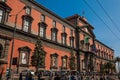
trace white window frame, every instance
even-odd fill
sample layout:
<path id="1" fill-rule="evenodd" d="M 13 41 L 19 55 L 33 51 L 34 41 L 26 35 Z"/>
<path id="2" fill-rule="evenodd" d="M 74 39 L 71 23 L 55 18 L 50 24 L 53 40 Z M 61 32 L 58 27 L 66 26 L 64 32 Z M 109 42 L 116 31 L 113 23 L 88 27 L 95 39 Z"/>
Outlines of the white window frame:
<path id="1" fill-rule="evenodd" d="M 3 16 L 3 12 L 5 11 L 1 10 L 0 11 L 0 23 L 2 23 Z"/>
<path id="2" fill-rule="evenodd" d="M 63 65 L 61 66 L 66 67 L 67 67 L 66 63 L 67 65 L 67 59 L 65 58 L 62 59 Z M 65 64 L 64 62 L 65 60 Z"/>
<path id="3" fill-rule="evenodd" d="M 44 28 L 42 27 L 40 27 L 40 37 L 44 37 Z"/>
<path id="4" fill-rule="evenodd" d="M 45 15 L 42 14 L 41 17 L 41 21 L 44 22 L 45 22 Z"/>
<path id="5" fill-rule="evenodd" d="M 28 20 L 24 20 L 23 29 L 23 31 L 28 32 L 29 30 L 30 22 Z"/>
<path id="6" fill-rule="evenodd" d="M 74 44 L 72 39 L 70 39 L 70 45 L 72 48 Z"/>
<path id="7" fill-rule="evenodd" d="M 56 21 L 53 21 L 53 26 L 55 29 L 56 25 Z"/>
<path id="8" fill-rule="evenodd" d="M 29 14 L 30 16 L 31 12 L 31 8 L 27 7 L 26 6 L 26 11 L 25 9 L 26 14 Z"/>
<path id="9" fill-rule="evenodd" d="M 63 26 L 62 29 L 63 32 L 65 32 L 65 26 Z"/>
<path id="10" fill-rule="evenodd" d="M 26 51 L 21 51 L 20 56 L 20 64 L 27 64 L 28 62 L 28 52 Z M 24 54 L 24 55 L 23 56 L 23 54 Z"/>
<path id="11" fill-rule="evenodd" d="M 6 2 L 6 0 L 1 0 L 2 2 Z"/>
<path id="12" fill-rule="evenodd" d="M 52 32 L 52 40 L 55 41 L 56 41 L 56 33 L 54 32 Z"/>
<path id="13" fill-rule="evenodd" d="M 66 42 L 65 36 L 62 36 L 62 43 L 65 44 Z"/>

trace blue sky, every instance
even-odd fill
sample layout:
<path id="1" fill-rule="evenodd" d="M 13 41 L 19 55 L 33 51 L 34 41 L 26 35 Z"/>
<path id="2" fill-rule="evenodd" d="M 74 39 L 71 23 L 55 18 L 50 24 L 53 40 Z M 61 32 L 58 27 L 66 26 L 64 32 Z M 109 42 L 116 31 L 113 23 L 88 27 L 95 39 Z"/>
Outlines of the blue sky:
<path id="1" fill-rule="evenodd" d="M 104 8 L 115 23 L 117 25 L 114 25 L 104 12 L 98 4 L 96 0 L 85 0 L 92 8 L 97 14 L 105 23 L 105 24 L 97 17 L 85 3 L 84 0 L 35 0 L 45 7 L 55 13 L 59 16 L 63 18 L 65 18 L 72 15 L 77 14 L 81 15 L 82 17 L 83 13 L 82 15 L 83 10 L 85 13 L 84 15 L 87 19 L 90 24 L 95 28 L 94 31 L 95 34 L 97 39 L 105 44 L 115 50 L 115 56 L 120 56 L 120 46 L 119 48 L 120 42 L 119 43 L 120 39 L 120 17 L 119 19 L 120 15 L 120 0 L 99 0 L 99 1 Z M 108 29 L 109 28 L 111 29 Z"/>

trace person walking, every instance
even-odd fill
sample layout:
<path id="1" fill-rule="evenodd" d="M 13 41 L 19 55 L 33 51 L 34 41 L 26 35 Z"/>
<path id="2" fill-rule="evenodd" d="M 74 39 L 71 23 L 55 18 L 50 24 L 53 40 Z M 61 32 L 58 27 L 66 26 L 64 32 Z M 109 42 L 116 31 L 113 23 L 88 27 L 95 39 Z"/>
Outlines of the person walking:
<path id="1" fill-rule="evenodd" d="M 71 76 L 71 80 L 76 80 L 75 76 L 72 74 Z"/>
<path id="2" fill-rule="evenodd" d="M 56 80 L 60 80 L 60 78 L 58 74 L 57 74 L 55 78 L 53 79 Z"/>
<path id="3" fill-rule="evenodd" d="M 81 80 L 80 74 L 78 74 L 77 77 L 78 80 Z"/>
<path id="4" fill-rule="evenodd" d="M 38 78 L 38 80 L 40 80 L 42 76 L 42 73 L 40 71 L 37 76 Z"/>
<path id="5" fill-rule="evenodd" d="M 33 80 L 31 72 L 29 74 L 28 80 Z"/>
<path id="6" fill-rule="evenodd" d="M 32 76 L 31 72 L 28 72 L 26 76 L 26 79 L 24 80 L 34 80 L 32 77 Z"/>
<path id="7" fill-rule="evenodd" d="M 20 73 L 19 80 L 22 80 L 22 73 Z"/>
<path id="8" fill-rule="evenodd" d="M 94 76 L 93 77 L 92 75 L 91 80 L 94 80 Z"/>

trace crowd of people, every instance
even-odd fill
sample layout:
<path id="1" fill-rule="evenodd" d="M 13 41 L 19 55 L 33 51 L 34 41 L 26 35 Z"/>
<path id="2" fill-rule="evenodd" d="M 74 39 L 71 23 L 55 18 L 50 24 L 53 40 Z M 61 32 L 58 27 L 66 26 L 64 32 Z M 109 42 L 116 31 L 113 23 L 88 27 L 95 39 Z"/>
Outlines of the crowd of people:
<path id="1" fill-rule="evenodd" d="M 111 79 L 109 79 L 109 77 L 108 76 L 102 75 L 101 76 L 96 76 L 96 75 L 81 75 L 81 74 L 75 74 L 75 73 L 67 73 L 66 74 L 64 73 L 64 74 L 61 74 L 61 73 L 55 73 L 54 75 L 53 73 L 50 73 L 49 76 L 47 77 L 47 80 L 111 80 Z M 19 80 L 34 80 L 33 75 L 31 73 L 27 73 L 27 75 L 25 76 L 25 79 L 23 79 L 22 74 L 21 72 L 19 77 Z M 37 78 L 35 80 L 44 80 L 42 77 L 43 77 L 41 72 L 38 73 L 36 75 L 37 75 Z M 46 79 L 45 80 L 46 80 Z"/>
<path id="2" fill-rule="evenodd" d="M 92 75 L 88 76 L 84 75 L 85 76 L 71 74 L 69 75 L 64 75 L 60 76 L 58 75 L 54 77 L 55 78 L 50 80 L 110 80 L 109 77 L 105 76 L 96 76 Z"/>

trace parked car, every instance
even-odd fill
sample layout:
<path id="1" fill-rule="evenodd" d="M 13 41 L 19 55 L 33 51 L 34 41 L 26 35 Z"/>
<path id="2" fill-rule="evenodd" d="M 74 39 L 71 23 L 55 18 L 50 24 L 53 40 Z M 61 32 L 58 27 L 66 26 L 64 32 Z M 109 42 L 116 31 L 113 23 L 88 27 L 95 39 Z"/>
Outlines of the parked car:
<path id="1" fill-rule="evenodd" d="M 21 72 L 23 76 L 25 76 L 29 73 L 31 73 L 33 77 L 35 74 L 34 70 L 28 69 L 26 70 L 24 70 Z"/>

